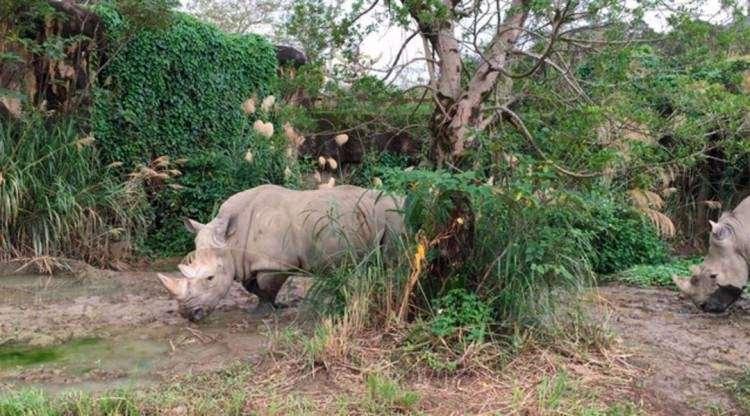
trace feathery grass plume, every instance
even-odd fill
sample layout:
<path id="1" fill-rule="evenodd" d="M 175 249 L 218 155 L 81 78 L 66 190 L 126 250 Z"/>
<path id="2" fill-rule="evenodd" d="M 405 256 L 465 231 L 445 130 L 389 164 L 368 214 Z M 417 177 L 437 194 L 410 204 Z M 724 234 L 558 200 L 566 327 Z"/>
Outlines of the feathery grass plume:
<path id="1" fill-rule="evenodd" d="M 335 187 L 335 179 L 334 177 L 330 177 L 327 183 L 321 183 L 318 185 L 318 189 L 329 189 Z"/>
<path id="2" fill-rule="evenodd" d="M 247 151 L 244 156 L 244 160 L 245 160 L 250 163 L 254 162 L 253 161 L 253 154 L 251 150 L 247 150 Z"/>
<path id="3" fill-rule="evenodd" d="M 158 157 L 151 162 L 151 165 L 155 168 L 164 168 L 169 166 L 170 162 L 170 157 L 165 155 Z"/>
<path id="4" fill-rule="evenodd" d="M 322 182 L 322 177 L 320 172 L 316 170 L 313 176 L 317 184 Z"/>
<path id="5" fill-rule="evenodd" d="M 378 177 L 374 177 L 373 180 L 373 186 L 377 188 L 379 188 L 383 186 L 383 180 Z"/>
<path id="6" fill-rule="evenodd" d="M 327 161 L 325 157 L 321 156 L 319 156 L 318 161 L 318 163 L 321 168 L 325 168 Z"/>
<path id="7" fill-rule="evenodd" d="M 263 99 L 261 105 L 261 109 L 265 112 L 269 112 L 273 107 L 275 103 L 275 98 L 273 95 L 269 95 Z"/>
<path id="8" fill-rule="evenodd" d="M 630 189 L 628 193 L 633 203 L 636 208 L 649 208 L 659 209 L 663 208 L 664 204 L 663 199 L 659 195 L 654 192 L 649 190 L 637 189 Z"/>
<path id="9" fill-rule="evenodd" d="M 74 143 L 76 147 L 79 151 L 86 147 L 91 145 L 95 142 L 95 138 L 91 135 L 90 134 L 86 136 L 75 141 Z"/>
<path id="10" fill-rule="evenodd" d="M 722 204 L 720 201 L 710 200 L 703 200 L 705 201 L 701 201 L 701 203 L 710 209 L 716 210 L 720 210 L 722 208 Z"/>
<path id="11" fill-rule="evenodd" d="M 249 98 L 243 102 L 242 107 L 245 114 L 250 115 L 256 112 L 255 104 L 255 98 Z"/>
<path id="12" fill-rule="evenodd" d="M 327 159 L 327 163 L 331 169 L 335 171 L 337 169 L 338 165 L 337 161 L 334 158 L 330 157 Z"/>
<path id="13" fill-rule="evenodd" d="M 254 130 L 259 134 L 267 138 L 272 137 L 274 132 L 274 125 L 270 122 L 264 122 L 261 120 L 256 120 L 253 125 Z"/>
<path id="14" fill-rule="evenodd" d="M 284 173 L 284 178 L 288 179 L 289 178 L 292 176 L 292 172 L 290 168 L 287 166 L 284 170 L 283 175 Z"/>
<path id="15" fill-rule="evenodd" d="M 669 187 L 662 190 L 661 193 L 664 198 L 668 198 L 669 197 L 677 192 L 677 188 L 675 187 Z"/>
<path id="16" fill-rule="evenodd" d="M 338 146 L 342 146 L 349 141 L 349 136 L 346 134 L 342 133 L 335 136 L 334 139 L 336 143 Z"/>
<path id="17" fill-rule="evenodd" d="M 671 219 L 660 211 L 664 206 L 664 200 L 657 194 L 649 190 L 637 189 L 631 189 L 628 192 L 634 207 L 646 216 L 656 228 L 661 235 L 670 238 L 676 234 L 676 229 Z"/>
<path id="18" fill-rule="evenodd" d="M 302 135 L 298 133 L 294 127 L 287 121 L 283 126 L 284 133 L 290 144 L 296 148 L 298 148 L 304 143 L 305 139 Z"/>
<path id="19" fill-rule="evenodd" d="M 510 153 L 502 152 L 501 157 L 511 168 L 515 168 L 518 164 L 518 159 L 515 155 Z"/>

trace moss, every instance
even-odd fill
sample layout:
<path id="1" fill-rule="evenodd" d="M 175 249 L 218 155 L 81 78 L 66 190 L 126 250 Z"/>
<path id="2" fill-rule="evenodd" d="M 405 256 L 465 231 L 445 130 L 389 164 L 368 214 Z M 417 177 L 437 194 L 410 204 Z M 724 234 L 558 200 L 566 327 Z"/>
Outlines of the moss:
<path id="1" fill-rule="evenodd" d="M 101 342 L 101 338 L 93 337 L 86 337 L 72 340 L 66 343 L 52 346 L 47 346 L 37 347 L 25 345 L 10 345 L 0 347 L 0 368 L 8 368 L 20 366 L 28 366 L 57 361 L 78 350 L 96 345 Z"/>

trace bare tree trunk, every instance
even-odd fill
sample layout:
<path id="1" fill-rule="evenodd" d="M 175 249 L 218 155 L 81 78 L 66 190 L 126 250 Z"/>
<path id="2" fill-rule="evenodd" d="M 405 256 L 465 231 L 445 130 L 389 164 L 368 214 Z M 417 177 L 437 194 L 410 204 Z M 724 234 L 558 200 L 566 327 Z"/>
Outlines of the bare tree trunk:
<path id="1" fill-rule="evenodd" d="M 429 87 L 434 89 L 436 86 L 436 81 L 437 77 L 434 58 L 434 54 L 428 40 L 425 36 L 421 36 L 425 56 L 426 60 L 426 64 L 429 78 Z"/>
<path id="2" fill-rule="evenodd" d="M 459 44 L 455 36 L 455 22 L 449 17 L 437 22 L 425 20 L 419 8 L 412 8 L 410 12 L 424 36 L 430 43 L 439 60 L 438 65 L 439 74 L 435 87 L 436 110 L 431 121 L 431 129 L 434 135 L 430 157 L 440 166 L 461 156 L 464 152 L 471 131 L 481 126 L 481 106 L 484 99 L 495 87 L 498 77 L 508 64 L 511 52 L 514 48 L 522 32 L 528 13 L 528 0 L 513 0 L 487 49 L 481 54 L 482 61 L 472 76 L 467 87 L 462 89 L 461 82 L 462 65 Z M 456 5 L 452 0 L 444 0 L 445 5 L 452 10 Z"/>

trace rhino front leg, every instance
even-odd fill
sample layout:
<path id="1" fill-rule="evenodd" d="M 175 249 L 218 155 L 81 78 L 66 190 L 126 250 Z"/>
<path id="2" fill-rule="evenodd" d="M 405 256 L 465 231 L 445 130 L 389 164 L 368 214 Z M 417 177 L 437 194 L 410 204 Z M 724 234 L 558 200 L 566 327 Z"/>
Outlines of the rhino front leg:
<path id="1" fill-rule="evenodd" d="M 259 300 L 258 304 L 251 314 L 258 316 L 266 316 L 283 305 L 276 304 L 276 298 L 279 291 L 288 277 L 288 274 L 270 273 L 259 273 L 256 278 L 245 281 L 243 285 L 248 292 L 255 294 Z"/>

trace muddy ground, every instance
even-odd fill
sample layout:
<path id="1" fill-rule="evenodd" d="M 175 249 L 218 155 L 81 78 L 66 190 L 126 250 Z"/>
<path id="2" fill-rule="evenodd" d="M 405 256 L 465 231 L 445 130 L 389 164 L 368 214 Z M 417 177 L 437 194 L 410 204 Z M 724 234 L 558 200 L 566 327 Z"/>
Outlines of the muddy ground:
<path id="1" fill-rule="evenodd" d="M 742 299 L 724 314 L 708 314 L 679 299 L 675 292 L 665 289 L 649 289 L 618 286 L 600 287 L 600 311 L 609 314 L 609 324 L 627 347 L 632 350 L 631 362 L 645 371 L 645 376 L 641 381 L 644 394 L 649 395 L 654 406 L 664 415 L 708 414 L 719 409 L 735 414 L 742 414 L 726 388 L 725 384 L 750 366 L 750 300 Z"/>
<path id="2" fill-rule="evenodd" d="M 70 276 L 51 277 L 29 276 L 0 277 L 0 390 L 22 386 L 35 386 L 53 392 L 83 389 L 96 391 L 116 387 L 141 387 L 177 374 L 196 373 L 220 368 L 237 361 L 255 360 L 266 345 L 268 339 L 264 334 L 270 322 L 253 318 L 245 311 L 255 306 L 256 299 L 236 284 L 214 314 L 198 325 L 189 323 L 177 314 L 175 301 L 170 300 L 153 272 L 130 272 L 118 273 L 101 271 L 98 275 L 81 278 Z M 295 314 L 293 310 L 284 310 L 271 318 L 278 323 L 290 322 Z"/>
<path id="3" fill-rule="evenodd" d="M 26 386 L 39 387 L 51 392 L 82 389 L 93 391 L 124 386 L 142 386 L 168 379 L 174 375 L 214 370 L 238 361 L 257 361 L 267 346 L 266 332 L 270 325 L 287 325 L 296 318 L 294 309 L 286 310 L 265 321 L 250 316 L 245 311 L 255 305 L 255 298 L 237 285 L 215 313 L 199 325 L 188 323 L 177 314 L 175 303 L 168 298 L 153 272 L 102 272 L 85 278 L 22 276 L 0 277 L 0 391 Z M 721 315 L 707 315 L 677 298 L 675 292 L 664 289 L 645 289 L 617 286 L 600 287 L 595 307 L 596 315 L 607 321 L 630 355 L 630 362 L 643 373 L 636 381 L 641 400 L 649 402 L 647 407 L 660 414 L 705 414 L 715 407 L 740 414 L 723 384 L 750 362 L 750 301 L 743 300 L 729 312 Z M 295 280 L 286 291 L 291 299 L 299 293 L 300 280 Z"/>

